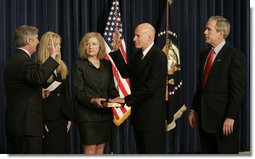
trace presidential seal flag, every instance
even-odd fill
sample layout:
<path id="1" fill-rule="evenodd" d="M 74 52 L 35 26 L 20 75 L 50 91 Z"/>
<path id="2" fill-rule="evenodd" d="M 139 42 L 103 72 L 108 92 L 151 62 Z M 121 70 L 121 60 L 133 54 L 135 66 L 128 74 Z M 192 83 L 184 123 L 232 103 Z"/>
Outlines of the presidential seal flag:
<path id="1" fill-rule="evenodd" d="M 170 131 L 176 127 L 176 120 L 180 118 L 185 110 L 186 110 L 186 107 L 184 103 L 183 84 L 182 72 L 181 57 L 178 46 L 178 37 L 176 33 L 171 28 L 169 24 L 169 7 L 173 2 L 173 0 L 167 0 L 166 3 L 166 7 L 163 18 L 162 19 L 162 23 L 158 33 L 157 45 L 162 48 L 162 49 L 165 53 L 167 57 L 168 63 L 168 75 L 166 85 L 167 89 L 166 96 L 166 101 L 168 104 L 167 125 L 166 131 Z"/>
<path id="2" fill-rule="evenodd" d="M 123 79 L 120 74 L 111 58 L 111 57 L 107 54 L 111 52 L 112 48 L 112 36 L 115 29 L 118 29 L 121 35 L 122 42 L 121 43 L 120 50 L 124 59 L 127 63 L 126 51 L 126 47 L 125 42 L 123 38 L 123 32 L 121 18 L 119 7 L 119 2 L 116 0 L 114 0 L 112 3 L 111 9 L 109 14 L 104 33 L 104 37 L 107 56 L 106 54 L 106 59 L 110 60 L 112 64 L 112 68 L 114 77 L 115 86 L 117 89 L 119 93 L 120 97 L 124 97 L 131 93 L 130 90 L 130 84 L 128 79 Z M 116 126 L 120 125 L 127 119 L 131 112 L 131 107 L 124 105 L 125 106 L 118 107 L 114 107 L 112 108 L 113 114 L 113 120 Z"/>

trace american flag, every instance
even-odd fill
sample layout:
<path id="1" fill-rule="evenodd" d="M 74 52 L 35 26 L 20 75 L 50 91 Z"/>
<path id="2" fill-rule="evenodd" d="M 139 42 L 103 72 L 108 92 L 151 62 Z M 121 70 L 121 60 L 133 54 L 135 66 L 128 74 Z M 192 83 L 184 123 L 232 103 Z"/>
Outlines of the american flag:
<path id="1" fill-rule="evenodd" d="M 106 49 L 106 53 L 107 53 L 106 59 L 110 60 L 112 64 L 112 68 L 114 77 L 115 86 L 117 89 L 120 95 L 120 97 L 124 97 L 131 93 L 130 90 L 130 84 L 128 79 L 123 79 L 120 74 L 111 58 L 111 57 L 107 54 L 111 52 L 112 48 L 112 36 L 115 29 L 118 29 L 121 35 L 122 42 L 121 43 L 120 50 L 124 59 L 127 63 L 126 51 L 126 47 L 124 39 L 122 38 L 123 32 L 121 18 L 119 7 L 119 2 L 116 0 L 112 2 L 112 4 L 111 8 L 104 33 L 104 37 Z M 113 118 L 114 124 L 118 126 L 122 124 L 127 118 L 130 114 L 131 112 L 131 108 L 126 105 L 122 107 L 116 107 L 112 108 L 113 114 L 114 120 Z"/>

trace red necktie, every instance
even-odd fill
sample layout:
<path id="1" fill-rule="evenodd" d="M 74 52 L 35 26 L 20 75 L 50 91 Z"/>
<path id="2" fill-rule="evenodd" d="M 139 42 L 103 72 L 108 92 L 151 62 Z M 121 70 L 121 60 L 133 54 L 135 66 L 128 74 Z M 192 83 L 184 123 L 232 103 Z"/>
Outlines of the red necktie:
<path id="1" fill-rule="evenodd" d="M 209 54 L 209 56 L 206 63 L 203 73 L 202 87 L 205 88 L 208 78 L 208 76 L 209 76 L 213 61 L 214 57 L 215 54 L 214 49 L 212 49 Z"/>

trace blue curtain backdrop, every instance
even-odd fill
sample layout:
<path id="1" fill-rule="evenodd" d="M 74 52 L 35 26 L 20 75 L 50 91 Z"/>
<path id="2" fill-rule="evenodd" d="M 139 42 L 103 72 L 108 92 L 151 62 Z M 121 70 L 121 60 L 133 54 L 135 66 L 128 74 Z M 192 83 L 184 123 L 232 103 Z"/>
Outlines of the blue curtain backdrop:
<path id="1" fill-rule="evenodd" d="M 0 153 L 6 153 L 5 118 L 5 97 L 3 79 L 3 72 L 7 59 L 13 54 L 15 47 L 13 39 L 13 34 L 16 27 L 22 24 L 33 25 L 39 28 L 39 38 L 45 32 L 50 30 L 56 32 L 61 35 L 63 39 L 62 46 L 62 57 L 67 64 L 70 71 L 69 81 L 71 86 L 72 66 L 74 61 L 78 59 L 78 54 L 77 49 L 81 38 L 86 32 L 95 31 L 99 32 L 103 34 L 105 25 L 110 9 L 112 0 L 2 0 L 0 7 L 0 48 L 1 52 L 0 65 Z M 246 80 L 247 86 L 246 95 L 240 113 L 240 151 L 250 151 L 250 46 L 250 0 L 175 0 L 170 8 L 170 23 L 174 30 L 178 36 L 178 43 L 182 59 L 185 104 L 189 107 L 195 90 L 198 58 L 199 52 L 207 47 L 203 37 L 204 27 L 209 17 L 213 15 L 222 15 L 229 19 L 231 24 L 231 32 L 227 40 L 229 42 L 241 50 L 246 55 L 247 69 L 247 76 Z M 158 31 L 164 16 L 165 0 L 119 0 L 124 32 L 124 36 L 127 46 L 127 53 L 129 62 L 135 53 L 135 49 L 132 42 L 134 29 L 139 23 L 148 22 L 152 24 Z M 177 120 L 177 127 L 168 134 L 168 153 L 199 153 L 200 149 L 199 144 L 198 133 L 196 129 L 191 129 L 188 124 L 188 111 L 186 111 L 181 119 Z M 129 119 L 118 128 L 113 126 L 113 131 L 114 135 L 111 142 L 107 143 L 106 149 L 106 153 L 130 154 L 135 153 L 135 147 L 132 126 L 129 125 Z M 70 133 L 70 153 L 81 153 L 81 150 L 77 125 L 74 123 Z M 74 101 L 72 107 L 76 107 Z"/>

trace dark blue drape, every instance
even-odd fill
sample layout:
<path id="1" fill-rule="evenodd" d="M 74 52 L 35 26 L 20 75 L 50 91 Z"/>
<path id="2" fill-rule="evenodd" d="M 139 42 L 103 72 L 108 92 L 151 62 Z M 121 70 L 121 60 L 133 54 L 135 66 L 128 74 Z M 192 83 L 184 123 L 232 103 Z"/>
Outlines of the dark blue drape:
<path id="1" fill-rule="evenodd" d="M 106 21 L 111 5 L 112 0 L 2 0 L 0 7 L 0 48 L 1 52 L 0 65 L 0 153 L 6 153 L 5 118 L 5 97 L 3 79 L 3 70 L 7 60 L 12 54 L 15 48 L 13 36 L 16 27 L 22 24 L 33 25 L 39 28 L 39 37 L 45 32 L 50 30 L 56 32 L 61 35 L 63 39 L 62 46 L 62 56 L 67 64 L 70 71 L 69 82 L 71 86 L 72 66 L 74 61 L 78 59 L 78 54 L 77 49 L 81 38 L 86 32 L 95 31 L 103 33 Z M 222 15 L 229 19 L 231 24 L 231 32 L 227 40 L 229 42 L 241 50 L 246 55 L 247 69 L 247 86 L 246 95 L 240 113 L 240 151 L 250 151 L 250 4 L 249 0 L 175 0 L 170 8 L 170 23 L 174 30 L 177 34 L 179 47 L 182 59 L 184 82 L 184 86 L 185 104 L 189 107 L 195 90 L 198 58 L 199 52 L 207 47 L 203 39 L 204 27 L 209 17 L 213 15 Z M 135 27 L 140 23 L 145 22 L 149 22 L 158 30 L 163 19 L 163 15 L 165 7 L 165 0 L 120 0 L 124 36 L 127 46 L 127 50 L 128 60 L 130 61 L 135 52 L 132 40 Z M 188 124 L 188 110 L 177 122 L 177 127 L 168 134 L 168 153 L 196 153 L 200 151 L 198 135 L 197 129 L 191 129 Z M 118 128 L 113 126 L 113 134 L 112 141 L 106 144 L 106 154 L 111 152 L 125 154 L 135 153 L 135 148 L 133 132 L 128 120 Z M 77 124 L 74 123 L 70 135 L 70 153 L 81 153 Z M 76 107 L 74 101 L 72 107 Z"/>

